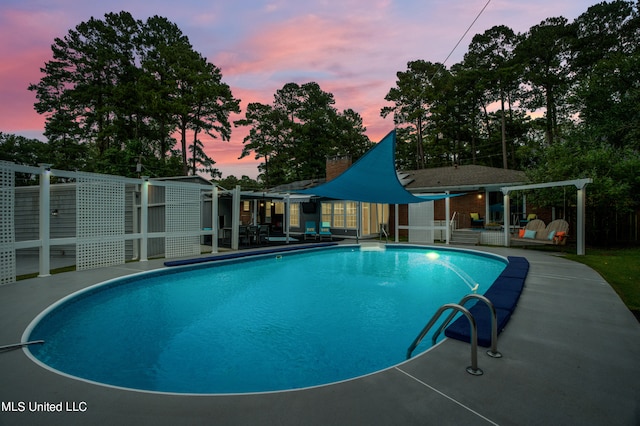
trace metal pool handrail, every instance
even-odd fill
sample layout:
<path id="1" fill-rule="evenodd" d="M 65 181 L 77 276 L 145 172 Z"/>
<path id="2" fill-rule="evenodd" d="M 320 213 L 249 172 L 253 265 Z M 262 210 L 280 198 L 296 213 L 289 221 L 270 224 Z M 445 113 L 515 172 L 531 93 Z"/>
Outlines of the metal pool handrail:
<path id="1" fill-rule="evenodd" d="M 472 299 L 477 299 L 485 303 L 489 308 L 491 316 L 491 348 L 487 352 L 488 355 L 495 358 L 499 358 L 503 355 L 497 350 L 497 314 L 494 305 L 489 299 L 484 296 L 476 294 L 468 294 L 461 299 L 458 303 L 458 305 L 463 306 L 468 301 Z M 435 344 L 438 337 L 448 323 L 452 320 L 456 313 L 454 310 L 434 333 L 432 337 L 432 344 Z"/>
<path id="2" fill-rule="evenodd" d="M 444 311 L 449 309 L 453 309 L 462 313 L 467 317 L 471 328 L 471 366 L 467 367 L 466 371 L 470 374 L 478 376 L 483 374 L 482 370 L 477 367 L 477 324 L 472 314 L 464 307 L 458 304 L 445 304 L 438 309 L 429 322 L 423 329 L 410 346 L 407 351 L 407 359 L 410 359 L 413 351 L 419 344 Z M 453 315 L 450 315 L 443 327 L 447 325 Z"/>

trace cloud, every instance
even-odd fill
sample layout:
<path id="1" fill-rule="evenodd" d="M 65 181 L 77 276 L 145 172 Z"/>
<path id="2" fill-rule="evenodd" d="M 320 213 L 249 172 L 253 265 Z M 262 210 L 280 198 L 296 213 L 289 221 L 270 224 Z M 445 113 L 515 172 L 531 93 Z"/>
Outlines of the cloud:
<path id="1" fill-rule="evenodd" d="M 163 16 L 176 24 L 191 41 L 195 49 L 221 68 L 224 81 L 229 84 L 235 96 L 241 98 L 243 110 L 249 102 L 272 103 L 275 92 L 289 82 L 317 82 L 324 91 L 334 94 L 337 110 L 353 109 L 362 116 L 369 138 L 379 141 L 393 126 L 392 118 L 382 119 L 379 114 L 385 103 L 384 96 L 395 84 L 396 72 L 406 70 L 407 61 L 421 59 L 433 62 L 442 62 L 485 4 L 487 0 L 474 0 L 454 2 L 442 0 L 345 0 L 338 2 L 331 0 L 288 0 L 203 2 L 196 0 L 171 1 L 114 0 L 107 2 L 89 2 L 77 0 L 4 0 L 0 5 L 0 102 L 0 131 L 26 135 L 41 134 L 44 128 L 44 118 L 34 112 L 35 94 L 27 90 L 29 83 L 37 83 L 41 77 L 39 70 L 51 56 L 50 47 L 56 37 L 64 37 L 70 29 L 93 16 L 100 20 L 108 12 L 130 11 L 136 19 L 144 20 L 153 15 Z M 601 0 L 582 0 L 523 2 L 493 0 L 445 65 L 450 66 L 461 60 L 472 37 L 496 25 L 507 25 L 517 32 L 523 32 L 547 18 L 562 15 L 571 20 Z M 232 165 L 240 154 L 247 129 L 233 128 L 232 142 L 213 141 L 207 149 L 219 164 Z"/>

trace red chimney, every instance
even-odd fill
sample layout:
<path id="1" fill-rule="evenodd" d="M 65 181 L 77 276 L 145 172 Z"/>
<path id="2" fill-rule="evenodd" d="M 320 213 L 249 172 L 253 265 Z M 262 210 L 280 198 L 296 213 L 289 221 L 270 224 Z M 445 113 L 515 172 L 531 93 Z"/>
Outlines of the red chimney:
<path id="1" fill-rule="evenodd" d="M 326 158 L 326 180 L 327 182 L 333 179 L 339 175 L 350 167 L 352 163 L 351 156 L 337 156 L 339 157 Z"/>

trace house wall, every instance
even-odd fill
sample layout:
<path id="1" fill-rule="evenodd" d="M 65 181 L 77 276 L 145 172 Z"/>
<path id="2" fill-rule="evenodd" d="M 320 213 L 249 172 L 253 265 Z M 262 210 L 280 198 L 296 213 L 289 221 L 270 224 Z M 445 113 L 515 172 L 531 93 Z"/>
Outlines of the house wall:
<path id="1" fill-rule="evenodd" d="M 450 198 L 450 212 L 453 216 L 454 211 L 458 213 L 457 218 L 458 228 L 470 228 L 471 224 L 470 213 L 479 213 L 481 218 L 485 218 L 485 195 L 484 191 L 477 191 L 473 192 L 469 192 L 464 195 Z M 446 201 L 443 199 L 441 200 L 436 200 L 434 206 L 434 220 L 447 220 L 445 208 Z"/>

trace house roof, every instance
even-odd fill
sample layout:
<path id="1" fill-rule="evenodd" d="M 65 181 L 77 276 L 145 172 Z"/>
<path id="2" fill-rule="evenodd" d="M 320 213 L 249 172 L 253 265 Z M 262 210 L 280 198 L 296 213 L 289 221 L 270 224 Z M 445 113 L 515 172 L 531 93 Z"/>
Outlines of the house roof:
<path id="1" fill-rule="evenodd" d="M 481 189 L 498 191 L 501 187 L 527 183 L 527 179 L 525 173 L 521 171 L 474 165 L 455 166 L 405 171 L 403 180 L 408 182 L 405 188 L 413 192 L 468 191 Z"/>

